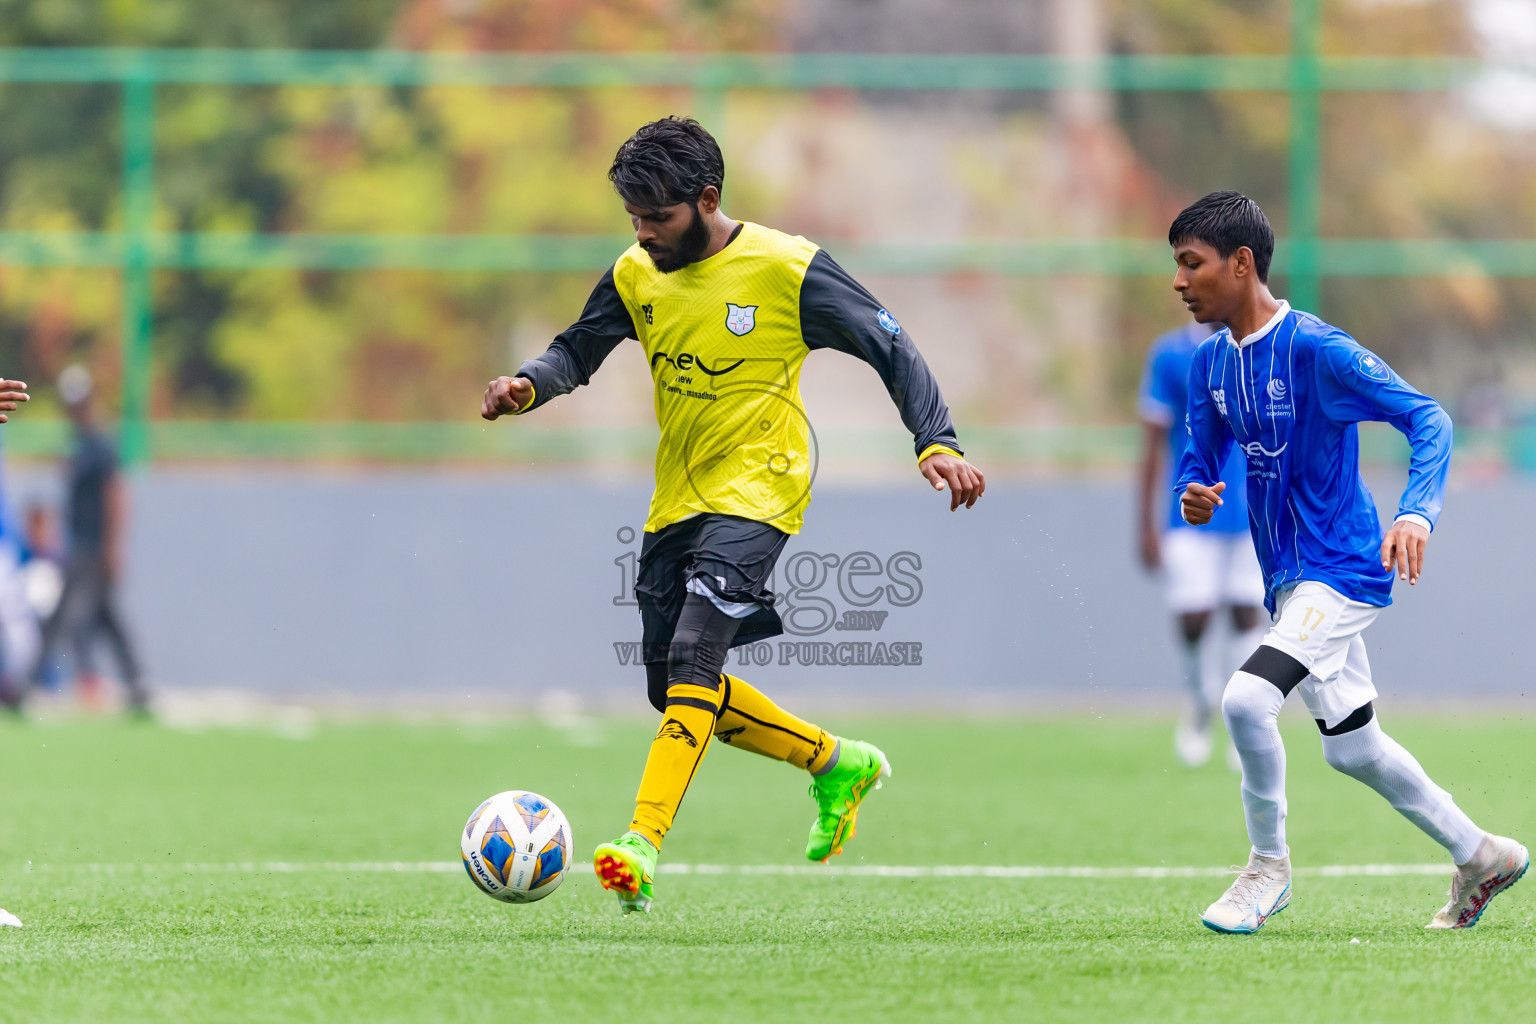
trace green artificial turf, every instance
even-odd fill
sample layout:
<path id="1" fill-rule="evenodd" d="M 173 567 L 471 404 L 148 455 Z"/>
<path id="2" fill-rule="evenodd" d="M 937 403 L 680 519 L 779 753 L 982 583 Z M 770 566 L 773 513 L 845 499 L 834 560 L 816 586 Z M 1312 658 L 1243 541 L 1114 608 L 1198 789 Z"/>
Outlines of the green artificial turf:
<path id="1" fill-rule="evenodd" d="M 0 1020 L 487 1020 L 1201 1021 L 1233 1016 L 1269 1021 L 1527 1021 L 1536 1002 L 1536 881 L 1498 898 L 1474 931 L 1427 934 L 1422 927 L 1442 901 L 1448 876 L 1298 877 L 1292 906 L 1255 937 L 1215 936 L 1196 917 L 1226 884 L 1222 878 L 908 878 L 715 874 L 659 875 L 654 913 L 621 918 L 584 866 L 587 850 L 624 829 L 650 729 L 638 722 L 582 726 L 322 725 L 301 741 L 250 728 L 192 733 L 110 720 L 0 725 L 0 903 L 26 921 L 25 929 L 0 929 Z M 840 865 L 1222 866 L 1246 857 L 1236 780 L 1219 762 L 1194 772 L 1174 766 L 1165 722 L 1064 717 L 1047 721 L 827 721 L 880 744 L 893 759 L 895 779 L 869 803 Z M 795 770 L 719 746 L 711 750 L 665 849 L 664 862 L 732 866 L 798 864 L 811 807 Z M 537 906 L 503 906 L 480 894 L 461 872 L 357 872 L 323 864 L 454 861 L 463 820 L 485 795 L 506 788 L 534 788 L 557 801 L 572 821 L 580 860 L 561 890 Z M 1536 724 L 1490 710 L 1454 718 L 1404 717 L 1383 722 L 1486 828 L 1536 838 Z M 1291 841 L 1295 866 L 1438 862 L 1443 853 L 1368 791 L 1325 766 L 1311 725 L 1289 721 Z"/>

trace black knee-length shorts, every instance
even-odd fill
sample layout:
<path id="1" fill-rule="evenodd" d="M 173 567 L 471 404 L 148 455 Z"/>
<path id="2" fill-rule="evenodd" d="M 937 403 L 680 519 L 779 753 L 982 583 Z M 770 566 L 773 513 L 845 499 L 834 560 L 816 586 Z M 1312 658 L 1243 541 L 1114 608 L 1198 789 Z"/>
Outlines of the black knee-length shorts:
<path id="1" fill-rule="evenodd" d="M 755 606 L 743 620 L 731 644 L 732 648 L 782 634 L 783 628 L 771 587 L 773 569 L 790 535 L 764 523 L 728 515 L 702 514 L 644 535 L 638 566 L 635 590 L 642 621 L 642 660 L 647 663 L 665 662 L 691 579 L 697 579 L 725 602 Z"/>

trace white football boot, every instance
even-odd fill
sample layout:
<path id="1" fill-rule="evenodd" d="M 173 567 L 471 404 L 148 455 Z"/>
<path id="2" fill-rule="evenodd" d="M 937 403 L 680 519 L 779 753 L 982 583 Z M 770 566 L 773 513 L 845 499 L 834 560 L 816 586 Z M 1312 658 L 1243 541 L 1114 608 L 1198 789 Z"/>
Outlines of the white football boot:
<path id="1" fill-rule="evenodd" d="M 22 922 L 14 915 L 0 908 L 0 927 L 22 927 Z"/>
<path id="2" fill-rule="evenodd" d="M 1475 926 L 1491 899 L 1518 881 L 1529 867 L 1530 857 L 1527 848 L 1513 839 L 1486 834 L 1469 862 L 1455 868 L 1447 903 L 1426 927 L 1432 930 L 1468 928 Z"/>
<path id="3" fill-rule="evenodd" d="M 1189 768 L 1198 768 L 1207 763 L 1212 753 L 1213 743 L 1210 730 L 1197 728 L 1193 722 L 1183 721 L 1177 727 L 1175 735 L 1175 750 L 1180 761 Z"/>
<path id="4" fill-rule="evenodd" d="M 1252 851 L 1248 864 L 1245 868 L 1232 867 L 1239 875 L 1223 896 L 1204 911 L 1202 922 L 1209 929 L 1223 933 L 1250 934 L 1258 931 L 1269 918 L 1283 910 L 1289 904 L 1291 892 L 1291 865 L 1288 856 L 1280 858 L 1265 858 Z"/>

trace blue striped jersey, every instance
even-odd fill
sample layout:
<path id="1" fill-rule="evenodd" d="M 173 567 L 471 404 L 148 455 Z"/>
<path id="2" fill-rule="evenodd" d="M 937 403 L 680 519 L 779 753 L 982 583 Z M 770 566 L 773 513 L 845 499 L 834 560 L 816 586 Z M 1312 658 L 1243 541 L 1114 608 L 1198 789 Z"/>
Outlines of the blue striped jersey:
<path id="1" fill-rule="evenodd" d="M 1256 333 L 1238 341 L 1224 328 L 1199 345 L 1191 367 L 1187 446 L 1176 477 L 1175 492 L 1180 495 L 1190 483 L 1214 484 L 1229 451 L 1235 446 L 1245 455 L 1250 527 L 1266 581 L 1266 605 L 1273 611 L 1276 591 L 1301 579 L 1322 582 L 1353 600 L 1377 606 L 1390 605 L 1393 576 L 1379 561 L 1382 530 L 1373 498 L 1360 473 L 1357 422 L 1386 421 L 1406 435 L 1412 449 L 1408 480 L 1396 518 L 1409 518 L 1432 530 L 1441 511 L 1452 446 L 1452 421 L 1435 400 L 1415 390 L 1378 357 L 1342 331 L 1283 302 L 1274 317 Z"/>

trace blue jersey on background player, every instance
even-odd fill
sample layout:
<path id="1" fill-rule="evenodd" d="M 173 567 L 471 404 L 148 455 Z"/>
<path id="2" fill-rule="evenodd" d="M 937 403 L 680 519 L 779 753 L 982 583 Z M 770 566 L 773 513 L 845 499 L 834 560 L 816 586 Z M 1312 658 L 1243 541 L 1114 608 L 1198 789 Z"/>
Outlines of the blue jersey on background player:
<path id="1" fill-rule="evenodd" d="M 12 527 L 5 484 L 6 466 L 3 447 L 4 428 L 0 426 L 0 704 L 10 706 L 25 684 L 25 680 L 34 667 L 40 643 L 40 626 L 27 597 L 26 582 L 21 566 L 18 539 Z"/>
<path id="2" fill-rule="evenodd" d="M 1391 604 L 1392 571 L 1381 564 L 1382 531 L 1375 502 L 1359 471 L 1358 421 L 1388 421 L 1406 436 L 1412 448 L 1408 483 L 1396 515 L 1432 530 L 1441 510 L 1452 449 L 1452 424 L 1437 402 L 1408 385 L 1387 364 L 1342 331 L 1283 302 L 1269 322 L 1253 335 L 1235 342 L 1225 327 L 1199 346 L 1194 358 L 1188 429 L 1192 439 L 1177 473 L 1174 492 L 1181 493 L 1189 483 L 1204 483 L 1235 454 L 1245 459 L 1254 539 L 1266 582 L 1266 606 L 1273 612 L 1278 591 L 1303 579 L 1324 583 L 1351 600 L 1378 607 Z"/>
<path id="3" fill-rule="evenodd" d="M 1189 436 L 1185 423 L 1188 408 L 1190 372 L 1198 345 L 1212 334 L 1210 328 L 1196 322 L 1160 336 L 1149 350 L 1139 391 L 1138 410 L 1142 419 L 1167 429 L 1167 472 L 1170 487 L 1174 485 Z M 1218 510 L 1204 530 L 1231 533 L 1247 532 L 1249 526 L 1241 484 L 1245 478 L 1246 465 L 1241 452 L 1233 452 L 1221 469 L 1219 479 L 1227 483 L 1229 500 Z M 1188 528 L 1181 515 L 1176 497 L 1168 506 L 1167 529 Z"/>
<path id="4" fill-rule="evenodd" d="M 1234 452 L 1220 474 L 1235 498 L 1218 509 L 1210 524 L 1195 527 L 1183 521 L 1177 500 L 1158 516 L 1155 490 L 1172 486 L 1189 437 L 1186 425 L 1191 368 L 1197 347 L 1213 332 L 1210 326 L 1195 322 L 1157 338 L 1147 354 L 1137 406 L 1144 428 L 1137 498 L 1142 563 L 1162 575 L 1167 606 L 1174 613 L 1184 687 L 1191 701 L 1188 715 L 1180 718 L 1173 745 L 1181 762 L 1197 768 L 1210 758 L 1214 741 L 1209 727 L 1214 707 L 1212 696 L 1258 642 L 1259 608 L 1264 598 L 1263 577 L 1249 537 L 1249 520 L 1241 489 L 1246 467 L 1241 452 Z M 1221 608 L 1229 609 L 1230 630 L 1211 630 L 1212 613 Z"/>

